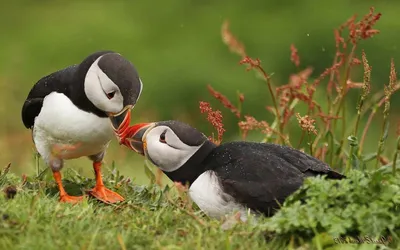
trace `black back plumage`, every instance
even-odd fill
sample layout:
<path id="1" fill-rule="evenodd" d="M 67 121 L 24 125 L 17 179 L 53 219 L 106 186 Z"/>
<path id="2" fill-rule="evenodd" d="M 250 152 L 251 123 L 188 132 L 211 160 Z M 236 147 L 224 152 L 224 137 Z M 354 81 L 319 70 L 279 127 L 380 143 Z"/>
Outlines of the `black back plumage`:
<path id="1" fill-rule="evenodd" d="M 202 163 L 208 169 L 215 171 L 220 180 L 224 192 L 234 197 L 239 202 L 247 207 L 271 216 L 274 212 L 285 199 L 288 196 L 297 190 L 302 184 L 305 177 L 320 175 L 325 175 L 329 178 L 336 179 L 342 179 L 344 176 L 332 170 L 328 165 L 313 157 L 298 150 L 289 147 L 273 144 L 245 142 L 233 142 L 224 144 L 215 148 Z"/>
<path id="2" fill-rule="evenodd" d="M 24 124 L 26 128 L 31 128 L 34 124 L 34 120 L 36 116 L 40 113 L 42 106 L 44 98 L 48 95 L 53 92 L 63 93 L 64 95 L 69 96 L 70 88 L 70 82 L 72 82 L 76 71 L 77 65 L 74 65 L 69 67 L 46 76 L 40 79 L 33 87 L 29 93 L 27 98 L 24 103 L 22 109 L 22 119 Z"/>
<path id="3" fill-rule="evenodd" d="M 102 55 L 109 53 L 115 53 L 111 51 L 100 51 L 90 55 L 80 64 L 71 66 L 48 75 L 40 79 L 33 87 L 29 93 L 22 107 L 22 119 L 26 128 L 32 128 L 35 119 L 40 113 L 43 103 L 44 98 L 51 93 L 54 92 L 62 93 L 68 97 L 76 106 L 85 111 L 93 113 L 101 117 L 106 117 L 106 114 L 93 105 L 88 99 L 84 93 L 84 84 L 83 84 L 87 71 L 96 59 Z"/>
<path id="4" fill-rule="evenodd" d="M 331 179 L 341 179 L 345 177 L 339 173 L 335 172 L 325 163 L 315 158 L 296 149 L 290 147 L 266 143 L 242 142 L 232 142 L 226 143 L 216 146 L 208 140 L 204 145 L 182 166 L 177 170 L 172 172 L 165 172 L 172 180 L 191 184 L 203 173 L 209 170 L 213 171 L 219 179 L 223 192 L 230 196 L 222 195 L 222 197 L 234 197 L 236 201 L 253 210 L 261 212 L 268 216 L 273 215 L 276 210 L 284 201 L 287 197 L 298 189 L 303 184 L 304 178 L 319 175 L 325 175 Z"/>

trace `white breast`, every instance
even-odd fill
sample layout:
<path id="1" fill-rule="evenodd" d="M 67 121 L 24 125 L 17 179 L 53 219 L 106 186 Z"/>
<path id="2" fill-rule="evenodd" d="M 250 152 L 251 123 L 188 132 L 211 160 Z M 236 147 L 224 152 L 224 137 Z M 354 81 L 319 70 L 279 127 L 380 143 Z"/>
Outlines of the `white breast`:
<path id="1" fill-rule="evenodd" d="M 81 110 L 74 105 L 68 97 L 61 93 L 53 92 L 44 98 L 43 105 L 40 113 L 36 118 L 33 133 L 33 137 L 37 150 L 46 161 L 51 155 L 52 149 L 54 145 L 79 145 L 76 149 L 65 152 L 58 158 L 65 159 L 77 158 L 83 156 L 95 155 L 103 151 L 107 148 L 108 144 L 113 137 L 113 132 L 108 118 L 101 118 L 91 113 Z"/>
<path id="2" fill-rule="evenodd" d="M 206 213 L 210 217 L 219 219 L 232 212 L 237 211 L 241 212 L 241 220 L 246 222 L 247 218 L 247 212 L 245 208 L 241 205 L 235 202 L 231 196 L 224 194 L 217 176 L 214 171 L 207 171 L 202 174 L 194 181 L 189 190 L 189 194 L 191 198 L 199 207 L 202 211 Z"/>

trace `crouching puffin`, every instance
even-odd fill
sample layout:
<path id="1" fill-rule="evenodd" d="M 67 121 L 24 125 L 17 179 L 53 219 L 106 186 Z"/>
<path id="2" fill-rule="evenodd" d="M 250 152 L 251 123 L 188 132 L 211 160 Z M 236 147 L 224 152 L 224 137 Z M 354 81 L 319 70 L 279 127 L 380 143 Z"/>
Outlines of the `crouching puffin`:
<path id="1" fill-rule="evenodd" d="M 235 210 L 241 212 L 241 218 L 244 222 L 247 218 L 247 208 L 254 213 L 272 216 L 286 198 L 300 187 L 307 176 L 325 175 L 332 179 L 342 179 L 343 175 L 332 170 L 328 165 L 309 155 L 292 148 L 274 144 L 247 142 L 241 141 L 225 143 L 218 146 L 213 143 L 203 134 L 194 128 L 184 123 L 177 121 L 162 121 L 153 123 L 141 123 L 128 128 L 125 138 L 119 138 L 122 144 L 143 155 L 159 168 L 173 181 L 189 185 L 189 194 L 192 200 L 210 217 L 219 218 Z"/>
<path id="2" fill-rule="evenodd" d="M 98 199 L 110 203 L 124 201 L 123 197 L 105 187 L 102 180 L 101 171 L 102 160 L 109 143 L 115 134 L 123 135 L 130 122 L 130 113 L 140 96 L 142 89 L 142 83 L 134 65 L 119 54 L 111 51 L 100 51 L 90 55 L 79 64 L 71 66 L 41 78 L 30 91 L 22 107 L 22 120 L 26 128 L 31 129 L 33 141 L 38 152 L 48 166 L 52 169 L 54 178 L 58 186 L 60 198 L 62 202 L 76 203 L 82 200 L 82 196 L 71 196 L 67 194 L 62 185 L 60 170 L 63 166 L 63 160 L 86 156 L 93 161 L 93 166 L 96 179 L 96 185 L 89 193 Z"/>

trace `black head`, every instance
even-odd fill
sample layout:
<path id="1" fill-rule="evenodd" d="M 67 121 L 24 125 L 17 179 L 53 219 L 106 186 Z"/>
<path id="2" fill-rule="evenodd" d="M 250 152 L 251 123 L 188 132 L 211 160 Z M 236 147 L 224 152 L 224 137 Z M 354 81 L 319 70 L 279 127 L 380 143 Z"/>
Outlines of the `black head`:
<path id="1" fill-rule="evenodd" d="M 127 135 L 122 141 L 123 144 L 139 153 L 144 155 L 159 168 L 166 172 L 171 172 L 176 170 L 183 166 L 187 162 L 201 149 L 206 147 L 211 149 L 216 146 L 201 132 L 185 123 L 177 121 L 161 121 L 161 122 L 137 124 L 127 129 Z"/>
<path id="2" fill-rule="evenodd" d="M 179 121 L 174 120 L 171 120 L 167 121 L 156 122 L 156 127 L 166 127 L 164 130 L 166 133 L 168 129 L 172 130 L 180 141 L 185 144 L 189 146 L 199 146 L 203 144 L 208 138 L 201 132 L 187 124 Z"/>
<path id="3" fill-rule="evenodd" d="M 83 82 L 84 92 L 88 100 L 99 110 L 103 112 L 110 117 L 114 128 L 116 131 L 129 124 L 130 118 L 130 111 L 135 105 L 141 93 L 143 86 L 140 78 L 133 64 L 119 54 L 111 51 L 105 51 L 103 52 L 97 52 L 89 56 L 79 65 L 78 76 Z"/>
<path id="4" fill-rule="evenodd" d="M 142 87 L 142 83 L 136 70 L 133 64 L 120 55 L 115 53 L 106 54 L 99 59 L 98 64 L 99 68 L 105 73 L 112 82 L 116 84 L 120 91 L 122 95 L 123 99 L 123 106 L 125 107 L 130 105 L 133 106 L 135 105 L 141 93 Z"/>

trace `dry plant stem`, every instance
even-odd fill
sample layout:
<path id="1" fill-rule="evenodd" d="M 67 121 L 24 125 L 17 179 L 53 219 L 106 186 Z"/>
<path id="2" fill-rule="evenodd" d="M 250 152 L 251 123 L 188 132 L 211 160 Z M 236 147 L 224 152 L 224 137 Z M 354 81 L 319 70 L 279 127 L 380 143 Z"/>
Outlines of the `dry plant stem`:
<path id="1" fill-rule="evenodd" d="M 279 110 L 277 104 L 276 99 L 274 93 L 272 89 L 272 85 L 270 79 L 270 78 L 261 67 L 259 68 L 257 68 L 261 71 L 264 76 L 266 80 L 269 91 L 272 99 L 276 114 L 277 121 L 278 125 L 278 130 L 281 135 L 282 133 L 282 124 Z M 280 137 L 277 137 L 277 141 L 276 141 L 278 144 Z"/>
<path id="2" fill-rule="evenodd" d="M 392 167 L 392 172 L 395 177 L 396 174 L 397 162 L 397 158 L 400 148 L 400 137 L 398 137 L 397 141 L 397 145 L 393 160 Z"/>
<path id="3" fill-rule="evenodd" d="M 326 135 L 330 130 L 332 121 L 330 120 L 328 121 L 327 122 L 325 128 L 324 133 L 319 133 L 317 137 L 314 141 L 314 148 L 316 148 L 320 139 L 322 138 L 322 134 Z M 329 97 L 329 94 L 327 94 L 328 98 L 328 108 L 329 112 L 328 115 L 331 116 L 332 112 L 331 97 Z M 321 159 L 325 159 L 325 155 L 328 151 L 328 146 L 326 146 L 321 155 Z M 332 161 L 333 154 L 330 154 L 330 159 L 329 163 L 332 167 L 333 162 Z M 332 149 L 333 147 L 333 140 L 332 140 L 328 142 L 328 144 Z M 331 150 L 329 151 L 333 153 L 333 150 Z M 332 131 L 331 132 L 332 134 Z"/>
<path id="4" fill-rule="evenodd" d="M 340 111 L 342 110 L 342 135 L 339 148 L 340 149 L 339 153 L 339 157 L 336 159 L 339 159 L 343 152 L 343 148 L 345 144 L 345 140 L 344 139 L 346 135 L 346 99 L 345 97 L 347 93 L 347 82 L 350 76 L 351 68 L 351 63 L 354 56 L 354 53 L 356 48 L 356 44 L 354 44 L 349 55 L 345 60 L 346 70 L 344 79 L 342 80 L 341 93 L 340 99 L 337 111 L 336 112 L 336 116 L 339 116 Z M 334 128 L 336 128 L 336 119 L 334 123 L 335 124 Z M 348 156 L 351 158 L 351 155 Z"/>
<path id="5" fill-rule="evenodd" d="M 331 148 L 329 152 L 330 152 L 329 155 L 330 158 L 329 163 L 330 166 L 333 166 L 333 162 L 334 156 L 333 158 L 334 152 L 334 141 L 333 134 L 330 138 L 330 141 L 328 142 Z"/>
<path id="6" fill-rule="evenodd" d="M 278 131 L 272 128 L 275 126 L 271 125 L 271 131 L 277 135 L 279 136 L 283 143 L 284 142 L 287 146 L 291 146 L 292 148 L 292 145 L 289 140 L 288 137 L 283 134 L 282 134 Z M 269 141 L 268 140 L 269 138 L 271 138 L 267 136 L 262 142 L 264 143 Z"/>
<path id="7" fill-rule="evenodd" d="M 298 144 L 297 148 L 301 148 L 300 147 L 304 139 L 305 135 L 305 131 L 303 130 Z"/>
<path id="8" fill-rule="evenodd" d="M 331 114 L 333 113 L 332 107 L 333 109 L 333 107 L 331 103 L 332 99 L 332 92 L 327 89 L 327 93 L 328 109 L 328 113 Z M 334 81 L 335 71 L 332 70 L 330 74 L 329 82 L 328 83 L 328 87 L 330 83 Z M 336 51 L 334 59 L 332 65 L 336 65 L 338 62 L 337 63 L 339 51 Z"/>
<path id="9" fill-rule="evenodd" d="M 324 162 L 325 160 L 325 156 L 327 149 L 327 145 L 325 145 L 327 144 L 323 145 L 321 153 L 320 160 Z"/>
<path id="10" fill-rule="evenodd" d="M 357 114 L 353 134 L 354 137 L 357 138 L 358 132 L 359 122 L 360 120 L 365 98 L 369 95 L 370 90 L 370 86 L 371 68 L 368 63 L 368 61 L 365 53 L 363 50 L 362 55 L 362 59 L 364 70 L 363 85 L 362 89 L 357 106 Z M 346 168 L 347 172 L 349 170 L 352 162 L 355 146 L 351 144 L 350 152 L 350 156 L 347 161 Z"/>
<path id="11" fill-rule="evenodd" d="M 358 132 L 359 120 L 360 122 L 361 114 L 361 110 L 360 108 L 357 112 L 356 122 L 354 130 L 354 135 L 356 136 Z M 363 102 L 363 99 L 362 100 Z"/>
<path id="12" fill-rule="evenodd" d="M 318 134 L 314 140 L 313 145 L 312 143 L 313 147 L 313 151 L 316 151 L 317 150 L 317 146 L 318 142 L 322 135 L 322 133 L 318 133 Z M 322 152 L 321 155 L 322 157 Z"/>
<path id="13" fill-rule="evenodd" d="M 359 145 L 358 155 L 360 156 L 362 152 L 364 143 L 366 136 L 366 135 L 374 117 L 378 109 L 381 107 L 385 100 L 385 98 L 383 98 L 377 105 L 375 108 L 373 108 L 369 116 L 366 124 L 363 131 L 361 139 Z"/>
<path id="14" fill-rule="evenodd" d="M 391 66 L 389 79 L 389 83 L 388 85 L 384 87 L 385 96 L 384 100 L 385 104 L 383 112 L 383 120 L 381 132 L 380 139 L 378 144 L 377 159 L 375 166 L 376 170 L 378 167 L 380 162 L 379 162 L 381 154 L 382 153 L 384 144 L 387 137 L 387 132 L 389 125 L 390 102 L 390 99 L 392 95 L 396 90 L 397 73 L 395 67 L 393 57 L 391 60 Z"/>
<path id="15" fill-rule="evenodd" d="M 366 133 L 368 130 L 374 116 L 377 110 L 384 102 L 384 97 L 383 99 L 384 94 L 382 90 L 372 96 L 371 100 L 366 104 L 364 109 L 361 112 L 361 116 L 364 116 L 371 108 L 372 110 L 370 115 L 368 118 L 366 125 L 363 130 L 362 137 L 359 144 L 358 157 L 361 156 L 363 146 L 365 139 Z M 400 86 L 399 82 L 396 86 L 394 91 L 397 91 L 399 88 L 400 90 Z M 374 108 L 373 106 L 378 102 L 378 103 Z"/>
<path id="16" fill-rule="evenodd" d="M 347 160 L 346 167 L 346 171 L 349 171 L 352 161 L 352 156 L 354 152 L 354 146 L 350 146 L 350 151 L 349 156 Z M 361 115 L 361 109 L 358 109 L 357 112 L 356 124 L 355 126 L 353 135 L 356 137 L 357 137 L 358 127 Z M 360 102 L 362 102 L 362 97 L 361 100 Z"/>
<path id="17" fill-rule="evenodd" d="M 386 114 L 384 114 L 383 122 L 382 124 L 380 138 L 378 145 L 377 154 L 377 159 L 375 165 L 375 169 L 377 169 L 379 167 L 380 159 L 384 143 L 384 134 L 386 129 L 387 123 L 388 118 Z"/>
<path id="18" fill-rule="evenodd" d="M 339 156 L 342 156 L 343 152 L 343 147 L 344 147 L 347 140 L 345 139 L 346 137 L 346 106 L 346 101 L 343 101 L 342 118 L 342 134 L 340 142 L 340 149 Z M 351 158 L 351 155 L 349 155 L 349 158 Z"/>
<path id="19" fill-rule="evenodd" d="M 328 110 L 328 115 L 331 116 L 334 112 L 332 102 L 332 91 L 329 90 L 329 84 L 334 82 L 335 75 L 335 71 L 333 69 L 330 74 L 330 76 L 327 88 L 327 92 Z M 333 163 L 333 147 L 334 147 L 333 143 L 333 139 L 327 143 L 331 147 L 330 152 L 330 158 L 329 163 L 332 167 Z M 330 130 L 333 135 L 333 133 L 332 126 L 331 125 L 332 121 L 330 120 L 326 123 L 324 134 L 326 135 Z M 335 56 L 333 60 L 332 65 L 336 65 L 338 62 L 339 56 L 339 49 L 337 46 Z M 326 148 L 320 157 L 325 158 L 325 154 L 327 153 L 328 149 Z M 315 148 L 320 138 L 317 137 L 314 143 Z"/>
<path id="20" fill-rule="evenodd" d="M 126 250 L 126 247 L 122 237 L 121 234 L 118 234 L 117 237 L 118 242 L 122 250 Z"/>
<path id="21" fill-rule="evenodd" d="M 292 146 L 290 142 L 286 136 L 282 134 L 278 131 L 274 130 L 271 131 L 275 132 L 282 141 L 283 142 L 288 146 Z"/>
<path id="22" fill-rule="evenodd" d="M 275 132 L 280 136 L 281 136 L 282 139 L 287 146 L 292 146 L 292 145 L 289 140 L 289 137 L 284 135 L 284 127 L 287 123 L 286 124 L 282 124 L 281 133 Z M 291 101 L 291 102 L 289 106 L 289 112 L 295 111 L 294 110 L 295 106 L 299 103 L 299 99 L 295 98 Z"/>
<path id="23" fill-rule="evenodd" d="M 281 133 L 281 119 L 279 110 L 277 104 L 276 98 L 274 92 L 273 93 L 273 88 L 270 77 L 259 64 L 258 66 L 257 64 L 256 68 L 263 76 L 266 82 L 271 96 L 275 111 L 278 125 L 279 132 Z"/>
<path id="24" fill-rule="evenodd" d="M 308 133 L 308 141 L 310 153 L 310 155 L 313 155 L 313 145 L 311 133 Z"/>
<path id="25" fill-rule="evenodd" d="M 398 150 L 395 151 L 397 152 L 395 152 L 393 161 L 392 166 L 392 172 L 395 177 L 396 173 L 396 166 L 397 160 Z"/>
<path id="26" fill-rule="evenodd" d="M 280 137 L 280 138 L 285 144 L 286 145 L 292 147 L 292 145 L 289 140 L 288 137 L 280 133 L 276 130 L 272 128 L 274 126 L 271 126 L 271 132 L 272 132 L 271 134 L 275 133 L 276 135 Z M 270 140 L 267 140 L 271 137 L 270 136 L 267 136 L 260 142 L 264 143 L 266 143 Z M 243 138 L 246 138 L 247 134 L 248 133 L 244 133 L 245 137 Z"/>
<path id="27" fill-rule="evenodd" d="M 238 119 L 240 120 L 242 117 L 242 102 L 239 91 L 237 91 L 238 103 L 238 111 L 240 115 L 240 117 Z M 238 130 L 239 128 L 239 133 L 240 137 L 244 138 L 243 137 L 242 131 L 239 126 Z"/>
<path id="28" fill-rule="evenodd" d="M 261 73 L 263 77 L 266 82 L 273 102 L 278 129 L 279 133 L 282 134 L 281 127 L 282 124 L 281 119 L 280 113 L 278 108 L 276 98 L 273 89 L 276 89 L 272 85 L 270 77 L 264 70 L 261 65 L 261 63 L 259 59 L 255 60 L 247 56 L 241 60 L 239 64 L 248 64 L 249 66 L 246 70 L 255 69 L 260 73 Z M 278 143 L 280 138 L 281 137 L 277 137 L 276 139 L 276 143 Z"/>

